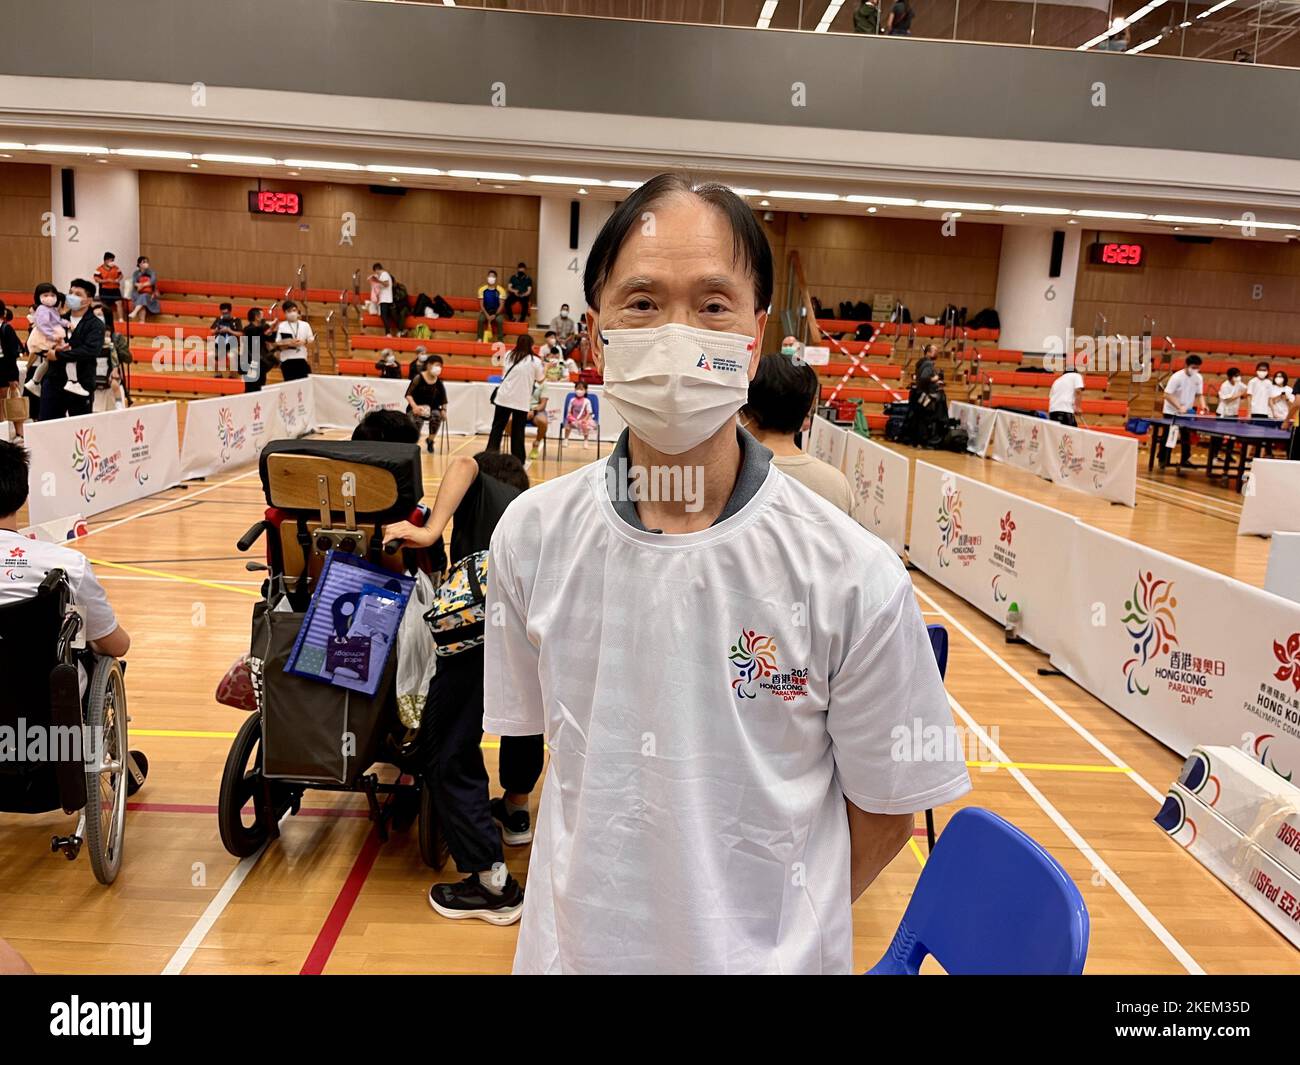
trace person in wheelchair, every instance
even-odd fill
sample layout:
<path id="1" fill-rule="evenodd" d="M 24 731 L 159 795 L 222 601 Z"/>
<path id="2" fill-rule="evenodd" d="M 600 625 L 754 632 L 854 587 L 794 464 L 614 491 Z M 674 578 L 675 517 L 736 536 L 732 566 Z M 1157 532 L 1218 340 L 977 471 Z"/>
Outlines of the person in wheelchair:
<path id="1" fill-rule="evenodd" d="M 130 646 L 130 637 L 118 622 L 102 586 L 97 579 L 85 555 L 78 551 L 51 543 L 29 539 L 18 532 L 18 512 L 28 497 L 28 458 L 26 449 L 16 444 L 0 440 L 0 566 L 8 578 L 0 583 L 0 606 L 35 595 L 48 574 L 57 569 L 65 572 L 71 588 L 73 601 L 83 612 L 85 620 L 83 634 L 91 648 L 98 654 L 119 659 L 125 656 Z M 80 681 L 84 695 L 87 679 L 82 669 Z"/>

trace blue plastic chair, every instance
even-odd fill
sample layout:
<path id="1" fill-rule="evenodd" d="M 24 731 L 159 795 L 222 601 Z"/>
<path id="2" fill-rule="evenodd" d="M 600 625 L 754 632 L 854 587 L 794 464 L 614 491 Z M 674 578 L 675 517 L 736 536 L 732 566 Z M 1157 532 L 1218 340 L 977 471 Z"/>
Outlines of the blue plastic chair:
<path id="1" fill-rule="evenodd" d="M 1029 836 L 989 810 L 966 807 L 952 816 L 923 870 L 907 908 L 887 952 L 868 973 L 876 975 L 916 975 L 925 956 L 932 955 L 950 975 L 1081 975 L 1087 955 L 1090 924 L 1087 908 L 1075 884 L 1051 855 Z"/>
<path id="2" fill-rule="evenodd" d="M 593 419 L 596 425 L 596 459 L 600 459 L 601 445 L 602 441 L 599 396 L 588 389 L 587 397 L 591 405 Z M 564 439 L 564 427 L 567 423 L 570 405 L 576 397 L 576 391 L 571 390 L 566 394 L 562 408 L 561 418 L 559 428 L 559 458 L 562 459 Z"/>
<path id="3" fill-rule="evenodd" d="M 945 678 L 948 658 L 949 636 L 945 627 L 939 624 L 928 624 L 927 631 L 936 660 L 941 679 Z M 933 809 L 929 808 L 925 811 L 928 851 L 933 852 L 936 840 Z"/>

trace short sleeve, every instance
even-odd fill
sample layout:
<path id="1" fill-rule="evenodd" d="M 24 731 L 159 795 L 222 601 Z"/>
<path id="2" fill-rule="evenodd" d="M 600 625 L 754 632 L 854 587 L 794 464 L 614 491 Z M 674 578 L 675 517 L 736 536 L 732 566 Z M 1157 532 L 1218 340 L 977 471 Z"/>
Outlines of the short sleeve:
<path id="1" fill-rule="evenodd" d="M 502 535 L 503 521 L 493 535 L 490 549 L 486 614 L 484 678 L 484 731 L 498 735 L 527 736 L 542 734 L 545 730 L 544 710 L 539 673 L 539 651 L 527 633 L 526 609 L 507 540 Z"/>
<path id="2" fill-rule="evenodd" d="M 306 326 L 306 331 L 302 343 L 310 343 L 315 341 L 314 331 L 312 329 L 309 323 L 304 323 Z"/>
<path id="3" fill-rule="evenodd" d="M 80 572 L 73 581 L 73 602 L 83 609 L 85 617 L 84 637 L 89 641 L 99 640 L 109 635 L 118 628 L 118 623 L 102 586 L 96 577 L 89 563 L 87 562 L 79 568 Z"/>
<path id="4" fill-rule="evenodd" d="M 972 787 L 965 764 L 965 745 L 959 738 L 928 635 L 905 573 L 889 599 L 851 645 L 830 683 L 828 725 L 839 784 L 845 796 L 863 811 L 879 814 L 913 813 L 953 801 Z"/>

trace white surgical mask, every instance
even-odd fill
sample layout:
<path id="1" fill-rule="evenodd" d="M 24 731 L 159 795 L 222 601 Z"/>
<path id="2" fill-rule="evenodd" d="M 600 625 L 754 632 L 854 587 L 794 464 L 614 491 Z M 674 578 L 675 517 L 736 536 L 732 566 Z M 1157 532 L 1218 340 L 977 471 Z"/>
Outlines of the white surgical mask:
<path id="1" fill-rule="evenodd" d="M 704 329 L 675 323 L 655 328 L 613 329 L 604 332 L 604 393 L 634 434 L 664 454 L 681 454 L 713 436 L 748 400 L 748 371 L 755 342 L 753 337 Z"/>
<path id="2" fill-rule="evenodd" d="M 286 320 L 292 323 L 298 321 L 299 315 L 298 311 L 288 311 L 286 314 Z"/>
<path id="3" fill-rule="evenodd" d="M 1285 378 L 1279 376 L 1274 378 L 1274 384 L 1282 387 L 1285 383 Z"/>
<path id="4" fill-rule="evenodd" d="M 74 313 L 78 311 L 82 308 L 83 302 L 83 298 L 74 294 L 70 294 L 66 296 L 66 304 L 69 310 Z"/>
<path id="5" fill-rule="evenodd" d="M 1267 370 L 1258 370 L 1256 373 L 1257 378 L 1263 380 L 1267 378 Z"/>
<path id="6" fill-rule="evenodd" d="M 441 376 L 442 368 L 440 365 L 435 364 L 429 368 L 429 372 L 435 377 Z"/>
<path id="7" fill-rule="evenodd" d="M 563 319 L 567 319 L 569 316 L 569 310 L 560 310 L 560 317 Z"/>

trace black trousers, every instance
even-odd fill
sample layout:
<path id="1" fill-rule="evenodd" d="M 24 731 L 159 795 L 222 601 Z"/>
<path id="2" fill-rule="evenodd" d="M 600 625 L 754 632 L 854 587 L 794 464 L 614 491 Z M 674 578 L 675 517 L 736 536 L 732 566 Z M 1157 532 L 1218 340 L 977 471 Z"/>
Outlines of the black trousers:
<path id="1" fill-rule="evenodd" d="M 493 419 L 486 450 L 492 452 L 499 450 L 507 420 L 510 420 L 510 449 L 512 454 L 522 462 L 526 460 L 525 431 L 527 420 L 526 412 L 513 410 L 507 407 L 495 406 Z"/>
<path id="2" fill-rule="evenodd" d="M 480 646 L 439 660 L 430 687 L 424 716 L 427 747 L 426 784 L 434 789 L 435 802 L 451 855 L 462 873 L 487 871 L 503 859 L 500 831 L 490 813 L 489 781 L 482 754 L 484 648 Z M 500 781 L 505 792 L 528 793 L 535 787 L 542 768 L 543 738 L 539 736 L 502 738 L 500 753 Z"/>
<path id="3" fill-rule="evenodd" d="M 1190 464 L 1192 443 L 1191 434 L 1185 427 L 1179 427 L 1180 466 Z M 1161 447 L 1159 457 L 1161 468 L 1167 466 L 1172 456 L 1172 448 L 1166 445 Z"/>
<path id="4" fill-rule="evenodd" d="M 309 376 L 311 372 L 310 364 L 307 358 L 292 358 L 281 362 L 281 368 L 283 380 L 288 381 L 300 380 Z"/>
<path id="5" fill-rule="evenodd" d="M 400 329 L 401 323 L 399 323 L 396 305 L 391 302 L 379 304 L 380 316 L 386 334 L 396 334 Z"/>
<path id="6" fill-rule="evenodd" d="M 1049 413 L 1049 420 L 1072 427 L 1077 427 L 1077 419 L 1075 415 L 1067 412 L 1058 411 Z"/>
<path id="7" fill-rule="evenodd" d="M 516 320 L 512 308 L 516 305 L 520 307 L 518 321 L 527 321 L 530 309 L 530 297 L 520 296 L 512 293 L 507 296 L 505 303 L 505 314 L 511 321 Z"/>

